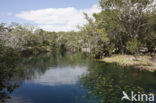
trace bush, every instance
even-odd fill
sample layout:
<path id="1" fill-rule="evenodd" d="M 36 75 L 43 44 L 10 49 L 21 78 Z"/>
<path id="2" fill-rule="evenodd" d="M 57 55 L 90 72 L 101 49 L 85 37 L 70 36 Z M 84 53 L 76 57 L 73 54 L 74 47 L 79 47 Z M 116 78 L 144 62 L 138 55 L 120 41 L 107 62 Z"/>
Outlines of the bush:
<path id="1" fill-rule="evenodd" d="M 138 53 L 138 50 L 141 45 L 141 43 L 136 39 L 132 39 L 132 40 L 127 42 L 126 45 L 126 49 L 127 47 L 128 52 L 133 54 Z"/>

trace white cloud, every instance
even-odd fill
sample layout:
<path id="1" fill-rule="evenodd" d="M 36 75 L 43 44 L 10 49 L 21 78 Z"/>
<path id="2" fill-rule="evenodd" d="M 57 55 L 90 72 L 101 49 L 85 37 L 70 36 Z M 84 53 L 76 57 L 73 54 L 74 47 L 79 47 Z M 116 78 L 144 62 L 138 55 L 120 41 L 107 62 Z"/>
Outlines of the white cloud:
<path id="1" fill-rule="evenodd" d="M 21 12 L 17 14 L 16 13 L 16 17 L 18 17 L 26 20 L 31 21 L 37 24 L 37 25 L 45 30 L 52 31 L 64 31 L 77 30 L 77 25 L 82 25 L 86 23 L 86 20 L 84 18 L 83 12 L 85 12 L 90 16 L 94 13 L 96 13 L 100 11 L 100 10 L 97 5 L 95 5 L 91 7 L 92 8 L 78 10 L 78 9 L 72 7 L 62 8 L 52 8 L 36 10 L 26 11 Z"/>

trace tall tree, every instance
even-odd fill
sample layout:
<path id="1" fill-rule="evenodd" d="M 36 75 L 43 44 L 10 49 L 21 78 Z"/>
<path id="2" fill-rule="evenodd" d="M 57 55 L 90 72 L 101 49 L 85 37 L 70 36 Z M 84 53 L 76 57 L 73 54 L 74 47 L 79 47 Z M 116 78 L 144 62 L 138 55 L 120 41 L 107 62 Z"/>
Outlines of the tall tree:
<path id="1" fill-rule="evenodd" d="M 153 22 L 154 21 L 150 18 L 153 17 L 155 14 L 154 10 L 155 8 L 154 0 L 100 0 L 100 5 L 102 9 L 102 12 L 96 16 L 96 17 L 100 23 L 100 26 L 104 28 L 109 36 L 112 40 L 111 41 L 115 43 L 116 46 L 119 50 L 124 52 L 127 48 L 126 46 L 126 42 L 131 41 L 142 42 L 142 44 L 144 44 L 146 43 L 144 38 L 150 35 L 152 31 L 151 31 L 151 20 Z"/>

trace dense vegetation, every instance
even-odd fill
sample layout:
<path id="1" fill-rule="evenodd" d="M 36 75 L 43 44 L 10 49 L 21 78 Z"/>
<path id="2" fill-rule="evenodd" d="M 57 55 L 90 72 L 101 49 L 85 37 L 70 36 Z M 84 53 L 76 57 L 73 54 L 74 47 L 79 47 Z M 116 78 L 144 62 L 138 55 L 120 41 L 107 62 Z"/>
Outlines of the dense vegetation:
<path id="1" fill-rule="evenodd" d="M 152 52 L 152 53 L 156 51 L 156 11 L 155 4 L 152 2 L 155 0 L 100 0 L 99 3 L 101 8 L 101 12 L 97 14 L 93 14 L 93 18 L 88 17 L 88 15 L 84 13 L 85 16 L 88 23 L 82 27 L 80 27 L 80 31 L 76 32 L 73 31 L 69 32 L 48 32 L 41 29 L 38 29 L 30 25 L 26 25 L 22 26 L 16 23 L 13 23 L 9 25 L 2 23 L 0 25 L 0 47 L 1 51 L 5 51 L 6 48 L 11 48 L 23 55 L 37 54 L 42 52 L 53 51 L 59 51 L 57 50 L 66 51 L 70 51 L 74 52 L 79 51 L 87 51 L 93 56 L 97 58 L 101 58 L 104 56 L 108 56 L 114 53 L 136 54 L 144 52 Z M 2 52 L 0 55 L 4 55 Z"/>

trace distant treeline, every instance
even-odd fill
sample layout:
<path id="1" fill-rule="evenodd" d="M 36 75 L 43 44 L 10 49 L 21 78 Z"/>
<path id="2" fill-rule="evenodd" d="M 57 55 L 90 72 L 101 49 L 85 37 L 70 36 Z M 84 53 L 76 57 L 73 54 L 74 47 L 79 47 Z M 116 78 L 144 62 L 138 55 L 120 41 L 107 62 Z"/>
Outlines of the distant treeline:
<path id="1" fill-rule="evenodd" d="M 32 54 L 41 52 L 52 51 L 59 51 L 57 50 L 66 51 L 70 51 L 74 52 L 79 51 L 84 51 L 88 52 L 93 56 L 97 58 L 101 58 L 104 56 L 109 56 L 112 54 L 122 53 L 129 54 L 136 54 L 145 52 L 152 53 L 156 52 L 156 5 L 154 4 L 154 0 L 100 0 L 99 5 L 101 9 L 101 13 L 93 14 L 93 18 L 88 17 L 88 15 L 84 13 L 85 16 L 88 23 L 81 27 L 79 31 L 77 32 L 72 31 L 68 32 L 48 32 L 41 29 L 36 29 L 32 26 L 22 26 L 16 23 L 13 23 L 8 26 L 2 22 L 0 25 L 0 49 L 7 48 L 11 48 L 15 50 L 24 54 L 27 53 L 32 53 Z"/>

